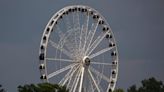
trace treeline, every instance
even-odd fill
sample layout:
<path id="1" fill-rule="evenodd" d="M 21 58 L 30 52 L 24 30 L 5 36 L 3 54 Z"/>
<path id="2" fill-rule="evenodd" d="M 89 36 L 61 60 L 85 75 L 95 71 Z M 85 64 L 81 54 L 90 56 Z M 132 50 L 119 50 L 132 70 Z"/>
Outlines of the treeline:
<path id="1" fill-rule="evenodd" d="M 142 80 L 141 83 L 142 85 L 139 87 L 138 87 L 135 85 L 130 86 L 127 90 L 127 92 L 164 92 L 164 85 L 162 81 L 160 81 L 156 80 L 153 76 L 152 78 Z M 126 92 L 122 89 L 117 89 L 113 92 Z"/>
<path id="2" fill-rule="evenodd" d="M 36 85 L 33 84 L 21 86 L 18 86 L 18 92 L 69 92 L 66 88 L 65 86 L 60 86 L 56 84 L 45 83 L 41 83 Z"/>
<path id="3" fill-rule="evenodd" d="M 18 90 L 18 92 L 69 92 L 68 88 L 67 90 L 65 86 L 60 86 L 57 84 L 44 83 L 40 83 L 38 84 L 26 84 L 22 86 L 20 84 L 17 88 Z M 8 92 L 6 90 L 2 88 L 2 85 L 0 85 L 0 92 Z"/>
<path id="4" fill-rule="evenodd" d="M 5 89 L 3 89 L 1 83 L 0 85 L 0 92 L 5 92 Z"/>
<path id="5" fill-rule="evenodd" d="M 122 90 L 124 89 L 118 88 L 120 89 L 115 89 L 115 91 L 113 92 L 164 92 L 164 85 L 162 81 L 160 81 L 156 80 L 153 76 L 152 78 L 142 80 L 141 83 L 142 85 L 139 87 L 138 87 L 135 85 L 130 86 L 127 90 L 127 91 Z M 60 86 L 56 84 L 44 83 L 40 83 L 38 84 L 29 84 L 28 86 L 28 84 L 21 86 L 22 85 L 18 86 L 18 92 L 69 92 L 68 88 L 67 90 L 65 86 Z M 0 86 L 0 92 L 8 92 L 5 89 L 4 90 L 1 84 Z"/>

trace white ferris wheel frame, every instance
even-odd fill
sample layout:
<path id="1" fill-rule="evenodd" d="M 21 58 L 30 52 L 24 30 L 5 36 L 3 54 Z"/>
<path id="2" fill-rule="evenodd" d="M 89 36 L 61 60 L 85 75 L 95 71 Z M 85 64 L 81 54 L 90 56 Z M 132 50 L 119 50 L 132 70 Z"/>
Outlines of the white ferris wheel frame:
<path id="1" fill-rule="evenodd" d="M 55 13 L 49 21 L 44 30 L 40 44 L 39 54 L 39 58 L 40 62 L 39 66 L 41 74 L 41 79 L 46 82 L 49 82 L 49 78 L 53 77 L 59 73 L 66 70 L 70 69 L 71 67 L 76 65 L 77 64 L 72 64 L 58 71 L 51 74 L 48 74 L 47 71 L 46 63 L 47 61 L 45 60 L 49 58 L 46 58 L 47 48 L 48 42 L 52 42 L 49 39 L 50 36 L 54 26 L 57 25 L 58 20 L 64 16 L 65 14 L 69 14 L 69 12 L 74 12 L 78 11 L 79 8 L 80 10 L 81 11 L 91 13 L 90 17 L 91 16 L 95 16 L 95 18 L 98 18 L 98 22 L 102 22 L 102 26 L 104 26 L 104 29 L 102 30 L 106 30 L 108 35 L 112 37 L 113 41 L 110 48 L 104 49 L 99 52 L 92 54 L 88 52 L 88 56 L 87 54 L 83 59 L 85 59 L 84 62 L 89 56 L 89 58 L 93 58 L 101 54 L 114 48 L 115 48 L 115 51 L 114 51 L 110 54 L 113 55 L 115 58 L 116 59 L 111 62 L 113 63 L 103 63 L 93 62 L 96 64 L 102 64 L 106 65 L 106 64 L 112 67 L 110 75 L 110 77 L 102 76 L 107 82 L 108 80 L 109 84 L 107 88 L 106 92 L 111 91 L 111 92 L 114 90 L 116 83 L 118 75 L 118 52 L 116 42 L 112 31 L 108 23 L 102 15 L 96 10 L 88 6 L 80 5 L 71 5 L 73 6 L 68 6 L 61 9 L 56 13 Z M 77 92 L 82 92 L 82 86 L 84 73 L 85 67 L 82 67 L 78 74 L 80 74 L 80 76 L 75 80 L 77 80 L 75 84 L 73 85 L 77 85 L 75 87 L 78 85 L 79 85 L 79 91 Z M 101 92 L 99 88 L 99 84 L 98 86 L 95 80 L 94 81 L 94 77 L 92 74 L 90 70 L 89 69 L 88 71 L 89 76 L 90 74 L 91 79 L 95 85 L 95 87 L 97 90 L 96 92 Z M 70 92 L 75 92 L 76 87 L 71 89 L 72 91 Z M 99 73 L 99 71 L 94 70 L 90 69 L 94 72 L 97 73 Z M 63 61 L 73 62 L 74 61 L 64 60 L 63 58 Z M 65 54 L 70 54 L 65 51 L 65 53 L 63 49 L 63 51 Z M 63 80 L 65 83 L 68 78 L 64 80 Z M 79 84 L 76 83 L 80 81 L 80 83 Z M 48 60 L 52 60 L 54 59 L 50 59 Z M 76 70 L 72 71 L 75 72 Z M 53 44 L 56 45 L 58 44 Z M 96 45 L 95 43 L 94 45 Z M 114 65 L 114 69 L 113 67 Z M 92 91 L 94 92 L 96 91 Z M 89 62 L 90 64 L 90 61 Z"/>

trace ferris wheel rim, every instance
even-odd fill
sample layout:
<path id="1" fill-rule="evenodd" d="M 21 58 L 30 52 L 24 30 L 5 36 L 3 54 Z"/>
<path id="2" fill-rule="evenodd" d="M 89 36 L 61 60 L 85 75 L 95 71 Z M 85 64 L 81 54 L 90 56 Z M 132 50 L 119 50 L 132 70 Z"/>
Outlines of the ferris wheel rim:
<path id="1" fill-rule="evenodd" d="M 80 5 L 71 5 L 73 6 L 68 6 L 63 8 L 53 15 L 53 17 L 51 18 L 46 26 L 46 27 L 42 36 L 43 39 L 41 39 L 40 47 L 42 47 L 44 45 L 45 47 L 46 48 L 47 48 L 48 42 L 49 41 L 47 41 L 44 43 L 43 42 L 44 37 L 46 36 L 46 40 L 47 40 L 48 40 L 51 33 L 50 31 L 48 34 L 46 34 L 47 30 L 52 30 L 53 26 L 56 24 L 60 17 L 60 16 L 64 16 L 62 15 L 65 11 L 69 11 L 67 10 L 72 9 L 76 7 L 87 9 L 95 12 L 99 15 L 100 15 L 103 21 L 105 22 L 109 29 L 112 35 L 113 36 L 114 36 L 113 33 L 108 23 L 102 15 L 96 10 L 88 6 Z M 118 54 L 116 58 L 117 68 L 115 69 L 117 73 L 115 78 L 112 78 L 112 81 L 115 81 L 116 82 L 118 74 Z M 44 61 L 43 65 L 44 63 L 45 76 L 49 76 L 48 75 L 46 67 L 46 57 Z M 115 52 L 118 53 L 116 42 L 114 37 L 113 38 L 115 45 Z M 91 58 L 89 57 L 94 58 L 94 56 L 98 55 L 96 54 L 89 56 L 89 54 L 84 57 L 86 57 Z M 114 86 L 110 89 L 113 90 L 114 90 L 116 84 L 114 82 Z M 44 55 L 42 56 L 46 56 L 46 52 L 47 52 L 45 48 L 44 52 Z M 41 48 L 39 51 L 40 56 L 42 53 Z M 46 78 L 45 78 L 48 83 L 49 79 L 48 81 L 49 77 L 48 77 Z M 108 85 L 108 91 L 110 88 L 109 86 L 111 85 Z M 111 83 L 111 79 L 109 80 Z M 106 64 L 104 63 L 103 63 L 104 65 Z M 52 22 L 53 20 L 53 24 Z M 68 59 L 67 61 L 69 61 Z M 92 75 L 91 76 L 92 78 Z"/>

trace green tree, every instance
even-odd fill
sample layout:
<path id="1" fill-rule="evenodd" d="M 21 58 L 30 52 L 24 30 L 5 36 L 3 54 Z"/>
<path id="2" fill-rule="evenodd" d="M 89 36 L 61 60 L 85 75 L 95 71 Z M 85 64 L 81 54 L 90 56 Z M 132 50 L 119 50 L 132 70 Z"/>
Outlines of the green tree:
<path id="1" fill-rule="evenodd" d="M 136 85 L 132 85 L 127 91 L 128 92 L 138 92 L 136 88 Z"/>
<path id="2" fill-rule="evenodd" d="M 135 85 L 131 86 L 127 91 L 128 92 L 164 92 L 164 86 L 162 82 L 163 81 L 160 81 L 156 80 L 153 76 L 152 78 L 146 79 L 141 81 L 142 85 L 142 86 L 137 89 Z"/>
<path id="3" fill-rule="evenodd" d="M 60 86 L 56 84 L 45 83 L 41 83 L 36 85 L 33 84 L 21 86 L 18 86 L 18 92 L 69 92 L 66 88 L 65 86 Z"/>
<path id="4" fill-rule="evenodd" d="M 0 85 L 0 92 L 5 92 L 5 89 L 3 89 L 1 83 Z"/>

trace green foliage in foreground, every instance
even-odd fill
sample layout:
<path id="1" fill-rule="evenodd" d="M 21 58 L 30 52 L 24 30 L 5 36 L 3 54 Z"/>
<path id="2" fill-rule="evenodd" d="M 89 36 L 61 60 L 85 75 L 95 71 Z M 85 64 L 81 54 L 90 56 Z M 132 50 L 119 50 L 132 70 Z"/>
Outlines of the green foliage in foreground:
<path id="1" fill-rule="evenodd" d="M 33 84 L 21 86 L 18 86 L 18 92 L 68 92 L 70 91 L 65 88 L 67 87 L 63 87 L 56 84 L 42 83 L 40 84 L 36 84 L 38 85 Z M 156 80 L 153 76 L 152 78 L 146 79 L 141 81 L 142 86 L 141 84 L 141 86 L 137 88 L 136 85 L 133 85 L 127 89 L 127 92 L 164 92 L 164 83 L 163 85 L 162 81 L 160 81 Z M 122 89 L 114 89 L 116 90 L 112 92 L 124 92 L 124 90 Z M 1 85 L 0 87 L 0 92 L 5 92 L 4 89 L 1 88 Z"/>
<path id="2" fill-rule="evenodd" d="M 132 85 L 127 91 L 128 92 L 164 92 L 164 83 L 163 85 L 162 81 L 157 81 L 153 76 L 152 78 L 146 79 L 141 81 L 142 85 L 141 87 L 137 88 L 136 85 Z"/>
<path id="3" fill-rule="evenodd" d="M 69 92 L 66 88 L 65 86 L 60 86 L 56 84 L 45 83 L 41 83 L 36 85 L 33 84 L 21 86 L 18 86 L 18 92 Z"/>
<path id="4" fill-rule="evenodd" d="M 0 85 L 0 92 L 6 92 L 4 88 L 3 90 L 1 83 Z"/>
<path id="5" fill-rule="evenodd" d="M 120 89 L 116 89 L 112 92 L 124 92 L 124 90 L 119 88 Z"/>

